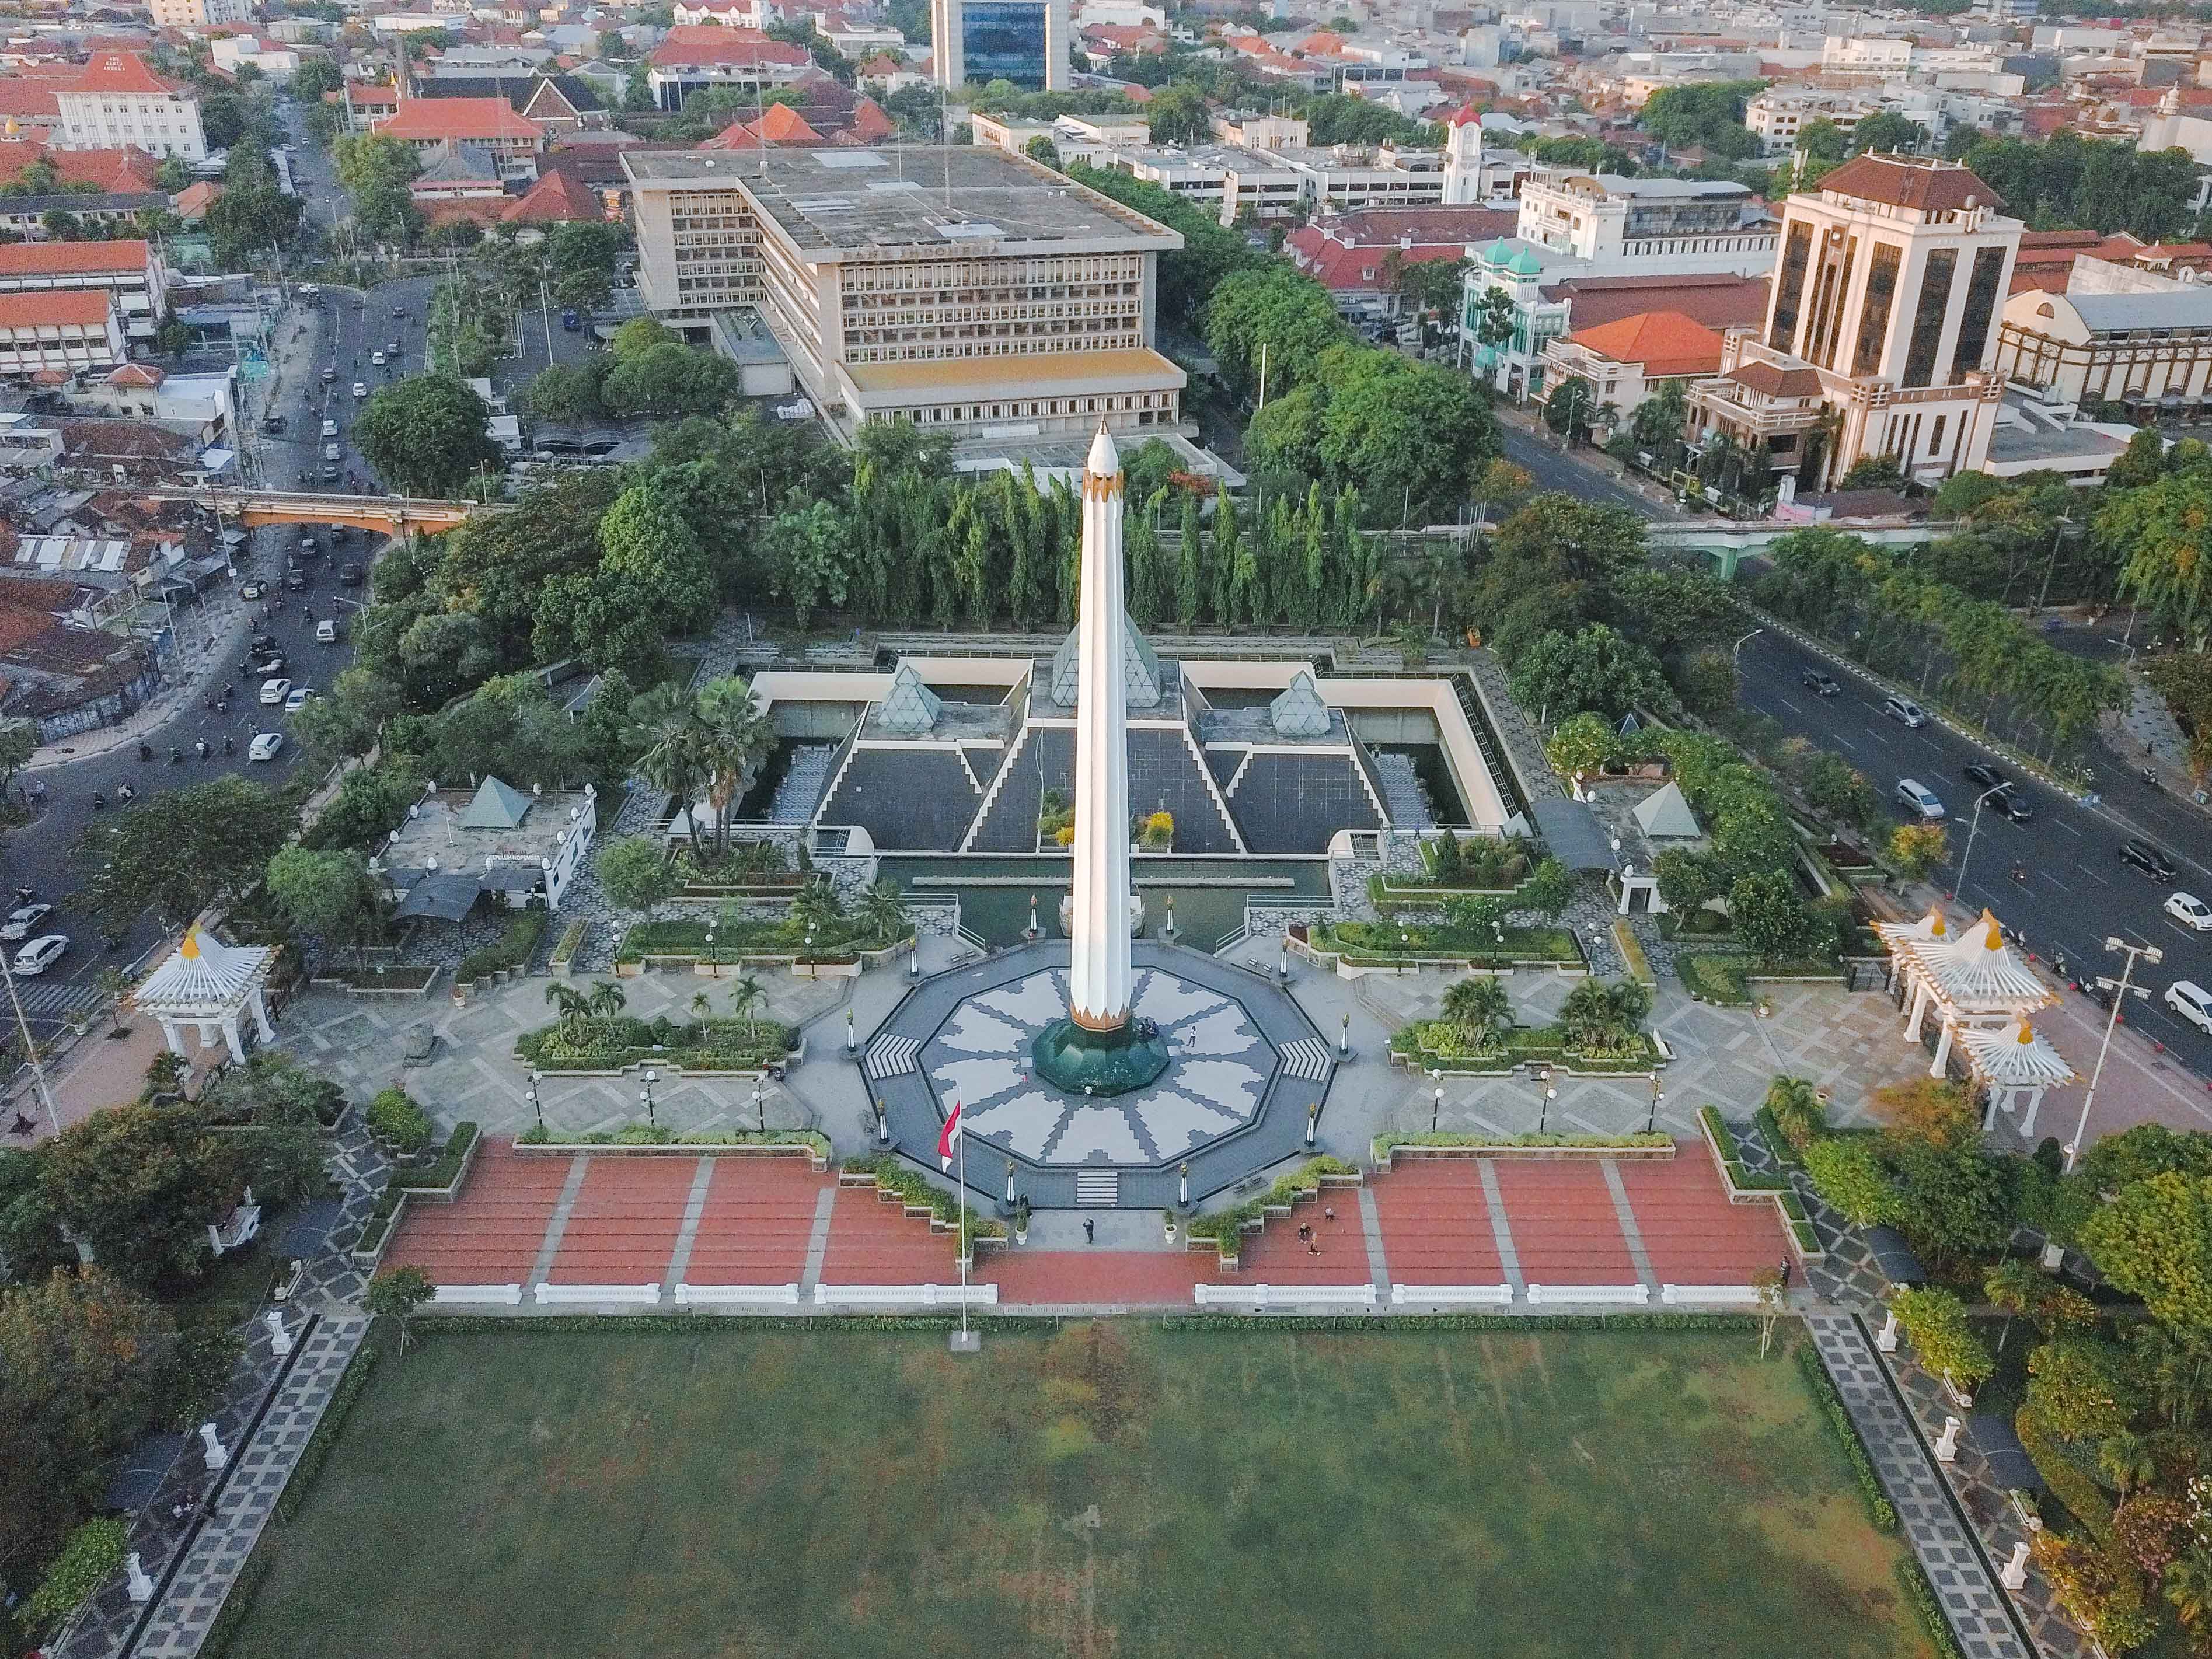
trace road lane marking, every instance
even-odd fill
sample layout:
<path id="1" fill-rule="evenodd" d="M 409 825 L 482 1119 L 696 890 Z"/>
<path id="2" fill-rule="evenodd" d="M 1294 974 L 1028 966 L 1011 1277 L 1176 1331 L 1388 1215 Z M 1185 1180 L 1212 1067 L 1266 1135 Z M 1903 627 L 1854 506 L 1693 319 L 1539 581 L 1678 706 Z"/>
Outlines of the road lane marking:
<path id="1" fill-rule="evenodd" d="M 1797 705 L 1786 697 L 1775 694 L 1773 701 L 1781 706 L 1802 717 L 1805 712 Z"/>
<path id="2" fill-rule="evenodd" d="M 2060 881 L 2054 876 L 2045 872 L 2043 878 L 2049 884 L 2058 889 L 2059 890 L 2070 892 L 2071 889 L 2065 884 Z"/>
<path id="3" fill-rule="evenodd" d="M 1856 751 L 1856 745 L 1839 732 L 1831 732 L 1828 735 L 1833 742 L 1848 750 Z"/>
<path id="4" fill-rule="evenodd" d="M 2077 863 L 2076 867 L 2081 869 L 2084 872 L 2100 884 L 2109 887 L 2112 884 L 2108 878 L 2099 874 L 2085 864 Z"/>
<path id="5" fill-rule="evenodd" d="M 2081 832 L 2065 823 L 2063 818 L 2053 817 L 2051 821 L 2059 829 L 2078 839 L 2081 838 Z"/>

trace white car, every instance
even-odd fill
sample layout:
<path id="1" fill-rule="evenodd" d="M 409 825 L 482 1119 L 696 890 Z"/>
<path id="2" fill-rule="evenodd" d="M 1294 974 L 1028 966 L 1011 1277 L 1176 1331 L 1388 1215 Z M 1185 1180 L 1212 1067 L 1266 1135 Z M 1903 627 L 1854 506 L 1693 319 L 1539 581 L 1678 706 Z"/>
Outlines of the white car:
<path id="1" fill-rule="evenodd" d="M 8 915 L 4 925 L 0 925 L 0 941 L 16 942 L 27 939 L 36 924 L 52 911 L 54 906 L 46 903 L 34 903 L 17 908 Z"/>
<path id="2" fill-rule="evenodd" d="M 286 740 L 283 733 L 276 731 L 259 732 L 252 739 L 247 750 L 248 759 L 252 762 L 271 762 L 283 749 Z"/>
<path id="3" fill-rule="evenodd" d="M 355 382 L 352 387 L 352 396 L 357 400 L 365 400 L 369 395 L 369 389 L 365 382 Z"/>
<path id="4" fill-rule="evenodd" d="M 1923 822 L 1942 821 L 1946 815 L 1944 805 L 1939 798 L 1924 785 L 1914 778 L 1899 779 L 1894 792 L 1895 799 L 1901 807 Z"/>
<path id="5" fill-rule="evenodd" d="M 2184 926 L 2198 932 L 2212 931 L 2212 908 L 2188 892 L 2175 892 L 2166 902 L 2164 908 L 2166 914 Z M 4 937 L 4 932 L 0 932 L 0 937 Z"/>
<path id="6" fill-rule="evenodd" d="M 264 681 L 260 690 L 258 701 L 264 706 L 278 706 L 283 703 L 291 689 L 291 681 L 285 678 L 273 678 Z"/>
<path id="7" fill-rule="evenodd" d="M 49 934 L 33 939 L 23 946 L 14 959 L 12 971 L 18 976 L 35 976 L 42 974 L 66 952 L 71 941 L 66 934 Z"/>
<path id="8" fill-rule="evenodd" d="M 381 367 L 386 365 L 386 354 L 380 349 L 371 353 L 371 366 Z"/>
<path id="9" fill-rule="evenodd" d="M 292 714 L 300 712 L 317 694 L 313 688 L 302 686 L 290 690 L 284 701 L 283 707 L 286 714 Z"/>
<path id="10" fill-rule="evenodd" d="M 338 639 L 337 623 L 334 618 L 326 618 L 317 621 L 314 637 L 318 642 L 327 643 L 334 642 Z"/>
<path id="11" fill-rule="evenodd" d="M 1885 699 L 1881 711 L 1889 717 L 1898 720 L 1909 728 L 1917 729 L 1925 726 L 1929 718 L 1924 710 L 1911 700 L 1904 697 L 1893 696 Z"/>
<path id="12" fill-rule="evenodd" d="M 326 418 L 320 423 L 320 434 L 323 439 L 327 440 L 336 439 L 339 434 L 338 424 L 335 420 Z"/>
<path id="13" fill-rule="evenodd" d="M 2209 1033 L 2212 1033 L 2212 993 L 2190 981 L 2177 981 L 2169 987 L 2163 1000 L 2168 1007 L 2185 1021 Z"/>

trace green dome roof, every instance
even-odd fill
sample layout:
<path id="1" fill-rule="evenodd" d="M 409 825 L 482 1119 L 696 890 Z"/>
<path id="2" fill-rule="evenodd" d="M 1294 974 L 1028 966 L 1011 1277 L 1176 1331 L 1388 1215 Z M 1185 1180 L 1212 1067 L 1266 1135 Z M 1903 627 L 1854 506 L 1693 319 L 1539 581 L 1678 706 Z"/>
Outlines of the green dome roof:
<path id="1" fill-rule="evenodd" d="M 1481 257 L 1486 263 L 1495 264 L 1504 264 L 1510 258 L 1510 252 L 1504 240 L 1501 237 L 1493 242 L 1483 253 Z"/>
<path id="2" fill-rule="evenodd" d="M 1541 272 L 1541 262 L 1530 248 L 1523 247 L 1514 255 L 1508 268 L 1516 275 L 1534 276 Z"/>

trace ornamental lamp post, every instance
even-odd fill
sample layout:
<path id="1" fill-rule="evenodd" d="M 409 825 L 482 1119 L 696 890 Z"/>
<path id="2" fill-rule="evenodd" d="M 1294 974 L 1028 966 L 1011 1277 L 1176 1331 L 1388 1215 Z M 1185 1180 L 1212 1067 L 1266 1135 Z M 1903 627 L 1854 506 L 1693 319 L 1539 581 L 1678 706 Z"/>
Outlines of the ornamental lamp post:
<path id="1" fill-rule="evenodd" d="M 752 1091 L 752 1102 L 758 1126 L 762 1133 L 765 1133 L 764 1103 L 763 1091 L 757 1082 Z"/>
<path id="2" fill-rule="evenodd" d="M 1658 1108 L 1664 1097 L 1659 1079 L 1655 1074 L 1651 1083 L 1651 1101 L 1650 1112 L 1647 1117 L 1646 1133 L 1656 1131 L 1656 1117 Z"/>
<path id="3" fill-rule="evenodd" d="M 642 1074 L 642 1085 L 639 1097 L 646 1111 L 650 1127 L 658 1127 L 653 1088 L 658 1079 L 657 1071 L 648 1067 Z"/>

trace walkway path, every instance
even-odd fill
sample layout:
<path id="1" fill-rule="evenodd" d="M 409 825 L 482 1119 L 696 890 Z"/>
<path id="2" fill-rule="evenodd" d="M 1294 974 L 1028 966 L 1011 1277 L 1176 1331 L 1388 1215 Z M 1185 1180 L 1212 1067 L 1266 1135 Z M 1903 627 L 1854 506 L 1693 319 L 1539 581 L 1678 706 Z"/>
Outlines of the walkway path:
<path id="1" fill-rule="evenodd" d="M 367 1279 L 347 1254 L 382 1190 L 390 1166 L 365 1130 L 354 1124 L 333 1140 L 328 1167 L 341 1196 L 309 1204 L 277 1224 L 271 1249 L 303 1264 L 299 1285 L 280 1311 L 294 1344 L 289 1356 L 276 1356 L 266 1323 L 258 1314 L 246 1326 L 246 1348 L 223 1399 L 209 1416 L 230 1460 L 222 1472 L 207 1471 L 198 1437 L 186 1437 L 151 1502 L 132 1521 L 129 1543 L 157 1586 L 156 1598 L 144 1607 L 131 1601 L 120 1575 L 102 1585 L 49 1650 L 53 1659 L 120 1659 L 134 1654 L 180 1659 L 196 1653 L 258 1537 L 345 1369 L 370 1325 L 356 1306 Z M 198 1516 L 180 1525 L 171 1519 L 171 1506 L 188 1492 L 198 1498 Z"/>

